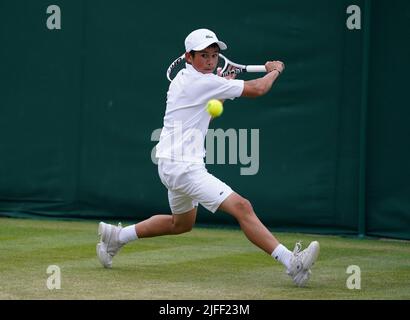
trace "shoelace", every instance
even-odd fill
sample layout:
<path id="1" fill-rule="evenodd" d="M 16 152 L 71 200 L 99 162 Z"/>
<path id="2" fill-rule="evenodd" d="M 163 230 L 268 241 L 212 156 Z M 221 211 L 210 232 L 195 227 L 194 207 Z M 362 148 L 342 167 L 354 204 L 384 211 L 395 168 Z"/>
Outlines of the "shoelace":
<path id="1" fill-rule="evenodd" d="M 296 255 L 301 251 L 302 247 L 302 242 L 300 239 L 295 245 L 295 247 L 293 251 L 293 254 Z"/>
<path id="2" fill-rule="evenodd" d="M 293 252 L 293 260 L 295 264 L 292 267 L 291 265 L 291 269 L 287 270 L 287 273 L 293 276 L 294 276 L 297 271 L 298 273 L 301 267 L 302 269 L 302 264 L 301 262 L 299 253 L 301 252 L 302 246 L 302 242 L 300 239 L 295 245 Z M 295 278 L 294 281 L 296 281 Z"/>

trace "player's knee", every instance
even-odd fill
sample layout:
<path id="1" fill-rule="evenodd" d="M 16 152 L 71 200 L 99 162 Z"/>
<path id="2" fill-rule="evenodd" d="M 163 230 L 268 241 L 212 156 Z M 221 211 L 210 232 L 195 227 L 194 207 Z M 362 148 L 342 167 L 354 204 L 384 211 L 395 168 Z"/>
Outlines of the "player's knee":
<path id="1" fill-rule="evenodd" d="M 244 214 L 252 214 L 254 213 L 252 205 L 250 201 L 245 198 L 241 197 L 236 203 L 235 206 L 236 210 Z"/>
<path id="2" fill-rule="evenodd" d="M 191 224 L 189 225 L 187 225 L 182 228 L 182 233 L 186 233 L 192 231 L 193 227 L 193 225 Z"/>
<path id="3" fill-rule="evenodd" d="M 180 234 L 190 232 L 192 230 L 193 226 L 192 224 L 175 224 L 174 227 L 174 234 Z"/>

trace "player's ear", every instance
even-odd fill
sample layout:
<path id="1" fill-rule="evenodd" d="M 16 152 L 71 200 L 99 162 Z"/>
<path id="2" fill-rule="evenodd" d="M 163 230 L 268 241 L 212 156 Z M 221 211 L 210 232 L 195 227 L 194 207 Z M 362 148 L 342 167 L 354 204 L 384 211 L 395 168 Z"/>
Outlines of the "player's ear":
<path id="1" fill-rule="evenodd" d="M 186 52 L 185 55 L 185 59 L 187 63 L 192 64 L 192 55 L 188 52 Z"/>

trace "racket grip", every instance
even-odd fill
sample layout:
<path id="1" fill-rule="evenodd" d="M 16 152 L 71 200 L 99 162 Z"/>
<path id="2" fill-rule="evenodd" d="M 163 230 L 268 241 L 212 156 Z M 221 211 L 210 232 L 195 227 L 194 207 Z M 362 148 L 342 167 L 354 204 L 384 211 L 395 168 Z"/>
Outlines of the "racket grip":
<path id="1" fill-rule="evenodd" d="M 264 65 L 249 65 L 246 67 L 246 71 L 249 72 L 267 72 L 267 71 Z"/>

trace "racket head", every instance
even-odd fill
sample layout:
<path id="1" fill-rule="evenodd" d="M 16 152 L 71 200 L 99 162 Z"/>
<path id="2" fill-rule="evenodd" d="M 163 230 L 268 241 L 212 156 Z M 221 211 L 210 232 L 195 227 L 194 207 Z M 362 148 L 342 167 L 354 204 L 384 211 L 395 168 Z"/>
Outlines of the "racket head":
<path id="1" fill-rule="evenodd" d="M 234 73 L 237 74 L 246 71 L 246 66 L 233 62 L 223 55 L 224 54 L 219 53 L 219 57 L 217 66 L 214 73 L 221 67 L 221 76 L 225 77 L 226 76 Z M 169 81 L 172 81 L 181 69 L 185 68 L 186 59 L 185 58 L 185 53 L 184 53 L 172 62 L 168 68 L 166 72 L 166 76 Z"/>
<path id="2" fill-rule="evenodd" d="M 185 67 L 185 53 L 184 53 L 172 62 L 171 64 L 168 68 L 166 72 L 166 76 L 169 81 L 171 82 L 175 77 L 179 71 Z"/>
<path id="3" fill-rule="evenodd" d="M 245 71 L 246 70 L 246 66 L 234 62 L 230 60 L 222 54 L 220 52 L 219 55 L 218 67 L 221 67 L 221 76 L 224 77 L 230 74 L 238 74 Z"/>

